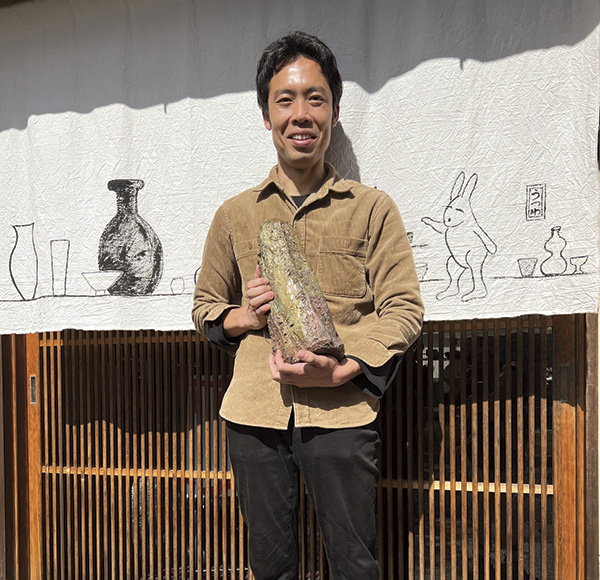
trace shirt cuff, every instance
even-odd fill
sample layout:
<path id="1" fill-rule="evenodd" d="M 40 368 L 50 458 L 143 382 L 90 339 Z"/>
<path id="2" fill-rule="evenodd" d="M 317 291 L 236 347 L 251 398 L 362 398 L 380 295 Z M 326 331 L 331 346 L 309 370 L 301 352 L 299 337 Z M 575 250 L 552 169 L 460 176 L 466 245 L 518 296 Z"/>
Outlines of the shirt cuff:
<path id="1" fill-rule="evenodd" d="M 347 358 L 354 360 L 359 364 L 363 373 L 351 380 L 357 387 L 374 397 L 381 398 L 393 381 L 399 369 L 403 356 L 394 356 L 381 366 L 375 367 L 370 366 L 360 359 L 351 355 L 347 355 Z"/>
<path id="2" fill-rule="evenodd" d="M 205 322 L 205 335 L 209 341 L 230 354 L 234 355 L 236 352 L 242 337 L 230 338 L 225 335 L 223 324 L 223 320 L 229 310 L 225 311 L 215 320 Z"/>

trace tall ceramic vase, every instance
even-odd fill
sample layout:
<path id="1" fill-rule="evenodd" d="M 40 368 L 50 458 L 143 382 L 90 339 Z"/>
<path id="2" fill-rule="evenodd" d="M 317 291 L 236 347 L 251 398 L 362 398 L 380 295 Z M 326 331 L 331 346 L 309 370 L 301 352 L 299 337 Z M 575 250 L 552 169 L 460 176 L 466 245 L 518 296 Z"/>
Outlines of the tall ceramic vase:
<path id="1" fill-rule="evenodd" d="M 126 179 L 108 181 L 108 189 L 116 193 L 117 213 L 106 226 L 100 238 L 98 257 L 99 270 L 118 270 L 124 272 L 114 284 L 107 289 L 109 293 L 115 295 L 147 295 L 153 292 L 161 279 L 163 264 L 163 251 L 161 242 L 152 228 L 138 213 L 138 191 L 144 187 L 143 180 Z"/>
<path id="2" fill-rule="evenodd" d="M 561 226 L 555 226 L 551 228 L 551 235 L 544 245 L 545 250 L 550 254 L 541 264 L 540 269 L 543 275 L 548 276 L 554 276 L 563 274 L 566 272 L 568 265 L 566 260 L 563 255 L 563 251 L 567 245 L 567 241 L 560 234 Z"/>
<path id="3" fill-rule="evenodd" d="M 35 245 L 34 232 L 34 223 L 19 225 L 13 225 L 16 236 L 15 243 L 10 255 L 9 262 L 9 270 L 12 281 L 17 291 L 23 300 L 32 300 L 35 296 L 37 290 L 38 280 L 38 258 Z"/>

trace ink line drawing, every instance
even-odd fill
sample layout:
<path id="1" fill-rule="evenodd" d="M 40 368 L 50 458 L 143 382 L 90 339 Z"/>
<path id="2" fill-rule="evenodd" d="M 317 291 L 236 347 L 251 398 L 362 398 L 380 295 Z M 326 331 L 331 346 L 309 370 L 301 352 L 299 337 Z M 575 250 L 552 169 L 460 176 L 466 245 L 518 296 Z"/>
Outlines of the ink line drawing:
<path id="1" fill-rule="evenodd" d="M 544 244 L 544 248 L 549 255 L 540 265 L 540 271 L 545 276 L 555 276 L 564 274 L 567 271 L 568 265 L 563 253 L 567 245 L 566 239 L 560 234 L 561 226 L 553 226 L 551 230 L 550 238 Z"/>
<path id="2" fill-rule="evenodd" d="M 461 171 L 457 177 L 451 190 L 450 201 L 444 210 L 442 221 L 427 217 L 423 217 L 421 221 L 432 228 L 437 232 L 444 235 L 446 244 L 450 254 L 446 263 L 446 269 L 449 276 L 449 282 L 447 288 L 435 296 L 439 300 L 460 295 L 461 300 L 466 302 L 471 300 L 484 298 L 488 291 L 485 283 L 483 271 L 484 264 L 489 254 L 496 254 L 497 246 L 487 233 L 481 228 L 473 212 L 471 205 L 471 199 L 479 178 L 474 172 L 465 185 L 466 174 Z M 466 291 L 461 291 L 460 282 L 466 272 L 470 275 L 470 283 Z"/>
<path id="3" fill-rule="evenodd" d="M 153 229 L 138 213 L 138 191 L 144 187 L 144 181 L 137 179 L 116 179 L 108 182 L 108 189 L 116 193 L 117 212 L 104 229 L 100 239 L 98 254 L 98 269 L 123 272 L 108 289 L 109 294 L 130 296 L 151 294 L 156 288 L 162 276 L 163 262 L 163 250 L 161 242 Z"/>
<path id="4" fill-rule="evenodd" d="M 582 274 L 584 273 L 582 269 L 583 265 L 587 264 L 588 258 L 587 254 L 582 256 L 574 256 L 570 258 L 570 262 L 575 268 L 572 274 Z"/>
<path id="5" fill-rule="evenodd" d="M 39 270 L 38 265 L 38 256 L 35 243 L 34 230 L 34 222 L 29 224 L 13 225 L 16 236 L 15 242 L 9 258 L 9 273 L 14 286 L 23 300 L 33 300 L 36 294 L 38 283 Z"/>
<path id="6" fill-rule="evenodd" d="M 56 239 L 50 241 L 51 268 L 52 284 L 52 292 L 53 296 L 65 296 L 66 294 L 70 245 L 70 240 L 66 239 Z"/>
<path id="7" fill-rule="evenodd" d="M 543 184 L 526 185 L 526 221 L 543 220 L 546 218 L 546 185 Z"/>
<path id="8" fill-rule="evenodd" d="M 121 276 L 124 272 L 116 270 L 105 270 L 103 271 L 98 271 L 82 272 L 82 275 L 89 285 L 94 291 L 96 296 L 109 295 L 109 290 Z"/>

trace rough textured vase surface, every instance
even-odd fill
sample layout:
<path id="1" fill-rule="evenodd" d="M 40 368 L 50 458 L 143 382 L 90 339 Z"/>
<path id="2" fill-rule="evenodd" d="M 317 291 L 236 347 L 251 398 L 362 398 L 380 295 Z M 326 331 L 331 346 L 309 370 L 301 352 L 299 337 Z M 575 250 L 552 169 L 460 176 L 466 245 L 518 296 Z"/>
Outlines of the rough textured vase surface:
<path id="1" fill-rule="evenodd" d="M 11 252 L 9 260 L 9 270 L 12 281 L 17 291 L 23 300 L 32 300 L 35 296 L 38 284 L 38 258 L 35 246 L 34 231 L 34 223 L 20 225 L 13 225 L 16 236 L 15 243 Z"/>
<path id="2" fill-rule="evenodd" d="M 274 294 L 268 319 L 268 327 L 272 342 L 273 351 L 281 350 L 285 362 L 298 362 L 297 354 L 299 350 L 306 350 L 319 354 L 331 355 L 340 360 L 344 355 L 344 346 L 336 331 L 327 303 L 310 264 L 302 250 L 290 224 L 275 219 L 262 224 L 258 237 L 259 251 L 259 264 L 261 275 L 268 279 Z"/>
<path id="3" fill-rule="evenodd" d="M 118 270 L 123 272 L 116 282 L 107 289 L 109 293 L 115 295 L 144 295 L 153 293 L 161 278 L 163 266 L 163 255 L 162 244 L 153 229 L 138 213 L 138 191 L 144 187 L 143 180 L 125 179 L 108 181 L 108 189 L 116 193 L 117 205 L 117 213 L 106 226 L 100 238 L 98 257 L 99 270 Z"/>
<path id="4" fill-rule="evenodd" d="M 561 226 L 556 226 L 551 228 L 551 235 L 544 245 L 545 250 L 551 255 L 540 264 L 540 269 L 543 275 L 548 276 L 560 275 L 566 272 L 568 265 L 566 260 L 562 253 L 567 244 L 566 240 L 560 234 Z"/>

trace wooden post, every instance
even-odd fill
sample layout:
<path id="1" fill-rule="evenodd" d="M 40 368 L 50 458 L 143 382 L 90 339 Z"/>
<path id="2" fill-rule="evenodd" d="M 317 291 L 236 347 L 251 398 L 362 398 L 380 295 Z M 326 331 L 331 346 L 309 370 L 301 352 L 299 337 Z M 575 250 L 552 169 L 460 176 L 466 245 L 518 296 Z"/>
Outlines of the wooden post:
<path id="1" fill-rule="evenodd" d="M 39 364 L 39 356 L 40 342 L 38 333 L 27 334 L 26 340 L 27 360 L 27 404 L 28 458 L 28 500 L 29 508 L 28 512 L 30 579 L 35 580 L 42 578 L 42 512 L 41 447 L 40 398 L 40 389 L 42 388 Z"/>
<path id="2" fill-rule="evenodd" d="M 586 314 L 586 397 L 585 408 L 586 412 L 585 423 L 585 447 L 586 451 L 585 492 L 586 554 L 585 579 L 590 580 L 598 580 L 600 575 L 598 558 L 599 536 L 599 503 L 598 492 L 599 488 L 598 439 L 598 389 L 599 385 L 598 366 L 598 314 Z"/>
<path id="3" fill-rule="evenodd" d="M 575 315 L 554 316 L 553 343 L 554 347 L 553 382 L 554 397 L 553 410 L 554 485 L 555 517 L 555 578 L 578 578 L 575 572 L 577 568 L 577 535 L 576 452 L 577 448 L 576 433 L 576 346 Z"/>

